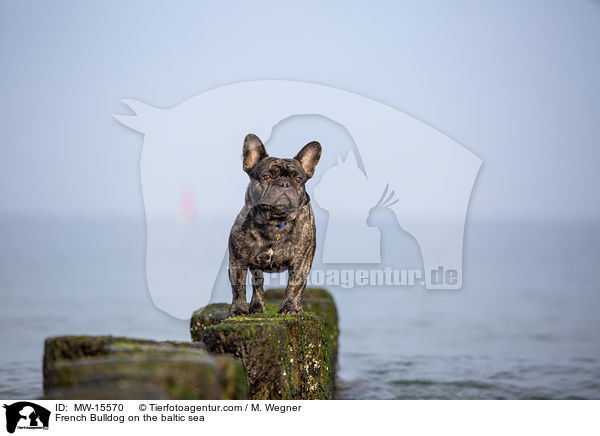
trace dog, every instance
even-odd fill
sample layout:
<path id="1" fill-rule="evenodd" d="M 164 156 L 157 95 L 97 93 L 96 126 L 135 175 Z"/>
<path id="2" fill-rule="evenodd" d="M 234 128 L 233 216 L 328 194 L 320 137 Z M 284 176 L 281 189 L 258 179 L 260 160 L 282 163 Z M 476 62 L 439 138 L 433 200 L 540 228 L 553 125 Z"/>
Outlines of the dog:
<path id="1" fill-rule="evenodd" d="M 265 312 L 265 299 L 263 285 L 263 272 L 280 272 L 287 269 L 289 274 L 287 288 L 279 310 L 281 314 L 302 314 L 302 296 L 312 264 L 316 246 L 316 231 L 314 215 L 304 184 L 313 176 L 322 151 L 321 145 L 315 141 L 306 144 L 293 159 L 270 157 L 260 139 L 255 134 L 247 134 L 243 146 L 243 170 L 248 174 L 250 181 L 245 194 L 245 204 L 234 222 L 229 238 L 229 277 L 232 288 L 233 300 L 229 312 L 230 316 Z M 252 276 L 253 295 L 249 306 L 246 300 L 246 280 L 248 269 Z"/>

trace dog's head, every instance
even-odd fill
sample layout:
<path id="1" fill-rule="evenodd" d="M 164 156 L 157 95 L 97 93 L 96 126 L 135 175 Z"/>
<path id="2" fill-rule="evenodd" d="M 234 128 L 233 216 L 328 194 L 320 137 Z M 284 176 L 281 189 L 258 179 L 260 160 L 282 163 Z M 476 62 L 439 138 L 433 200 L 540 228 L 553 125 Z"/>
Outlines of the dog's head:
<path id="1" fill-rule="evenodd" d="M 321 156 L 321 145 L 314 141 L 305 145 L 293 159 L 289 159 L 270 157 L 260 139 L 255 134 L 250 134 L 245 137 L 243 148 L 243 168 L 250 178 L 250 182 L 246 195 L 246 205 L 254 211 L 258 222 L 268 224 L 276 224 L 295 219 L 300 209 L 308 203 L 309 199 L 305 189 L 305 182 L 314 175 L 315 168 Z"/>

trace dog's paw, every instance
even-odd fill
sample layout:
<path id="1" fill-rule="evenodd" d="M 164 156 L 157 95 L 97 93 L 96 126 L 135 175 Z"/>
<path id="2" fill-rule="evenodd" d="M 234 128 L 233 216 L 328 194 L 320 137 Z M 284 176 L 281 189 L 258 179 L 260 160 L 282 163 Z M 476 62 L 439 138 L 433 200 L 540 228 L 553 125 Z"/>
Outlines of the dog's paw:
<path id="1" fill-rule="evenodd" d="M 259 313 L 265 313 L 265 307 L 264 303 L 260 302 L 262 303 L 251 302 L 250 306 L 249 311 L 250 314 Z"/>
<path id="2" fill-rule="evenodd" d="M 291 301 L 283 301 L 279 310 L 278 313 L 283 314 L 299 314 L 303 312 L 302 306 L 295 303 Z"/>
<path id="3" fill-rule="evenodd" d="M 244 301 L 245 302 L 241 302 L 237 303 L 235 302 L 230 306 L 229 313 L 230 316 L 247 315 L 249 312 L 249 308 L 248 303 Z"/>

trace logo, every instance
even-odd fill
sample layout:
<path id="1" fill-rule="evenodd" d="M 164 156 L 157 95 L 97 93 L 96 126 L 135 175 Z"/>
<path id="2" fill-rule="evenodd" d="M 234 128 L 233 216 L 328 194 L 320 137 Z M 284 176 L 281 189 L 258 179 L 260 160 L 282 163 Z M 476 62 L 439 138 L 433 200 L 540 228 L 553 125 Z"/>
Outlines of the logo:
<path id="1" fill-rule="evenodd" d="M 331 287 L 378 286 L 419 286 L 425 289 L 458 289 L 462 287 L 463 234 L 470 197 L 482 160 L 457 142 L 430 126 L 390 106 L 351 92 L 311 83 L 277 80 L 263 80 L 232 84 L 209 90 L 168 109 L 157 108 L 133 99 L 122 100 L 136 115 L 114 115 L 119 122 L 144 135 L 140 166 L 141 181 L 147 228 L 146 274 L 149 291 L 155 306 L 175 317 L 187 320 L 190 308 L 231 298 L 227 274 L 227 242 L 229 231 L 243 203 L 248 176 L 241 169 L 242 142 L 246 134 L 254 133 L 263 140 L 270 156 L 291 157 L 302 144 L 316 139 L 323 145 L 323 153 L 315 174 L 307 185 L 317 223 L 317 250 L 309 283 Z"/>
<path id="2" fill-rule="evenodd" d="M 6 417 L 6 428 L 9 433 L 14 433 L 16 429 L 48 429 L 50 416 L 51 412 L 43 407 L 31 402 L 22 401 L 8 405 L 4 405 Z"/>

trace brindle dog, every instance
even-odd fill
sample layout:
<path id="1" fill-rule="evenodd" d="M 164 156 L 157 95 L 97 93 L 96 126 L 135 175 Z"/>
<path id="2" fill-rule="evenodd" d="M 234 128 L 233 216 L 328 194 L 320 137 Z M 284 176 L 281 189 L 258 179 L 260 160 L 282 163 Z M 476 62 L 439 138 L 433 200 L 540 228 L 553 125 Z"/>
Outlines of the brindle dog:
<path id="1" fill-rule="evenodd" d="M 287 269 L 289 274 L 287 289 L 278 313 L 302 313 L 302 296 L 312 264 L 316 245 L 316 232 L 314 216 L 309 197 L 305 189 L 305 184 L 313 175 L 321 154 L 321 145 L 317 142 L 310 142 L 292 159 L 269 157 L 263 144 L 255 134 L 248 134 L 245 139 L 243 147 L 243 170 L 251 177 L 245 196 L 245 204 L 232 227 L 229 239 L 229 276 L 232 287 L 233 301 L 229 311 L 232 316 L 250 313 L 265 313 L 263 281 L 263 272 L 280 272 Z M 248 268 L 251 272 L 253 293 L 250 305 L 246 302 L 246 280 Z"/>

